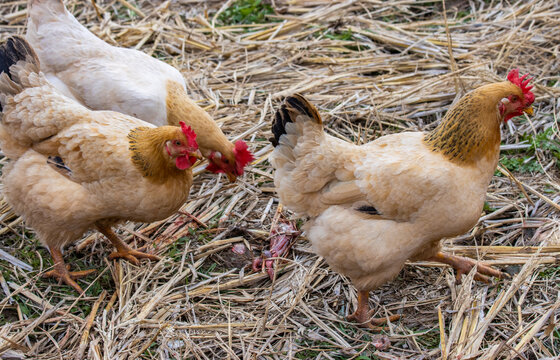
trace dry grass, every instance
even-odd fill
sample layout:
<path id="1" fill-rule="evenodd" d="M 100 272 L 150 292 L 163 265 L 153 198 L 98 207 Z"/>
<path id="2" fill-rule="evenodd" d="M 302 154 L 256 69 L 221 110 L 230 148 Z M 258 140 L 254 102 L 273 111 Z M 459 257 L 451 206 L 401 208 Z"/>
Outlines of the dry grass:
<path id="1" fill-rule="evenodd" d="M 65 3 L 80 21 L 108 43 L 138 48 L 182 69 L 192 94 L 221 125 L 230 138 L 245 138 L 259 158 L 235 186 L 199 170 L 184 212 L 155 224 L 126 224 L 120 233 L 133 243 L 149 241 L 165 259 L 138 267 L 125 262 L 104 260 L 109 248 L 96 232 L 67 250 L 65 258 L 77 268 L 98 268 L 98 272 L 81 283 L 89 287 L 85 297 L 78 297 L 67 287 L 38 277 L 52 264 L 47 252 L 3 201 L 0 210 L 1 260 L 9 253 L 25 264 L 0 260 L 0 359 L 73 359 L 82 356 L 89 359 L 253 359 L 317 358 L 326 359 L 538 359 L 560 357 L 559 300 L 560 285 L 559 190 L 557 103 L 560 92 L 560 1 L 447 1 L 447 24 L 440 1 L 271 1 L 275 13 L 256 25 L 225 25 L 216 12 L 234 3 L 196 0 L 159 1 L 138 0 L 98 1 L 69 1 Z M 263 247 L 278 205 L 273 193 L 272 170 L 266 159 L 272 148 L 268 141 L 271 116 L 284 96 L 299 91 L 309 97 L 324 114 L 328 132 L 353 142 L 366 142 L 384 134 L 406 130 L 431 130 L 456 98 L 479 84 L 502 79 L 512 66 L 535 75 L 536 117 L 510 121 L 503 129 L 502 167 L 512 169 L 513 176 L 495 176 L 490 186 L 484 215 L 471 233 L 444 242 L 448 251 L 481 259 L 512 272 L 514 278 L 487 285 L 467 280 L 456 286 L 451 270 L 434 263 L 408 264 L 397 279 L 374 292 L 371 299 L 381 315 L 400 312 L 406 316 L 386 329 L 392 345 L 379 351 L 371 344 L 375 335 L 344 321 L 357 297 L 353 286 L 312 253 L 309 244 L 300 237 L 273 282 L 265 273 L 253 273 L 232 259 L 231 245 L 245 240 L 258 254 Z M 0 38 L 25 31 L 26 0 L 4 1 L 0 5 Z"/>

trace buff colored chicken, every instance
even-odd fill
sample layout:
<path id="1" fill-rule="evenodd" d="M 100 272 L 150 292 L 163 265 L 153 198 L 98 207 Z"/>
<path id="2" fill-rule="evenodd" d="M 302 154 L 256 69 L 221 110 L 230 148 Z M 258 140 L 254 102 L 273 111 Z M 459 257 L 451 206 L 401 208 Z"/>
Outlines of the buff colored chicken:
<path id="1" fill-rule="evenodd" d="M 384 319 L 371 319 L 368 302 L 369 292 L 396 277 L 407 260 L 426 260 L 442 262 L 453 266 L 457 271 L 458 279 L 477 265 L 476 279 L 487 280 L 486 275 L 500 277 L 505 274 L 469 259 L 440 253 L 440 239 L 464 234 L 479 220 L 487 188 L 497 166 L 500 142 L 500 124 L 511 117 L 531 112 L 534 97 L 525 75 L 521 79 L 516 69 L 508 75 L 508 81 L 482 86 L 467 94 L 449 110 L 439 126 L 429 133 L 417 132 L 406 132 L 384 136 L 364 145 L 358 146 L 324 134 L 321 118 L 314 106 L 300 95 L 289 96 L 277 114 L 272 127 L 274 148 L 271 158 L 275 171 L 275 186 L 281 202 L 298 214 L 311 217 L 305 228 L 315 251 L 324 258 L 333 269 L 349 277 L 358 290 L 358 307 L 348 318 L 368 327 L 383 323 Z"/>
<path id="2" fill-rule="evenodd" d="M 148 222 L 164 219 L 177 211 L 186 200 L 192 181 L 191 166 L 199 155 L 195 133 L 182 122 L 181 127 L 167 126 L 158 127 L 123 114 L 107 111 L 92 111 L 61 94 L 47 80 L 39 70 L 39 62 L 31 47 L 22 37 L 12 37 L 0 47 L 0 101 L 3 121 L 0 126 L 0 146 L 10 161 L 3 169 L 4 194 L 10 204 L 36 232 L 41 242 L 50 250 L 55 266 L 44 275 L 60 279 L 82 294 L 82 289 L 74 280 L 93 271 L 69 272 L 62 257 L 62 247 L 77 240 L 89 229 L 95 228 L 107 237 L 117 249 L 109 258 L 123 258 L 137 265 L 142 258 L 158 260 L 158 257 L 132 249 L 112 231 L 111 226 L 125 220 Z"/>
<path id="3" fill-rule="evenodd" d="M 207 170 L 217 173 L 225 173 L 232 182 L 243 173 L 245 165 L 254 159 L 246 144 L 242 141 L 231 143 L 210 116 L 188 97 L 185 82 L 180 72 L 171 66 L 140 51 L 112 46 L 101 40 L 79 23 L 74 16 L 67 11 L 62 0 L 28 0 L 29 17 L 26 38 L 33 47 L 40 60 L 42 70 L 50 82 L 66 95 L 94 110 L 113 110 L 139 118 L 157 126 L 168 125 L 178 126 L 182 120 L 196 132 L 200 151 L 210 162 Z"/>

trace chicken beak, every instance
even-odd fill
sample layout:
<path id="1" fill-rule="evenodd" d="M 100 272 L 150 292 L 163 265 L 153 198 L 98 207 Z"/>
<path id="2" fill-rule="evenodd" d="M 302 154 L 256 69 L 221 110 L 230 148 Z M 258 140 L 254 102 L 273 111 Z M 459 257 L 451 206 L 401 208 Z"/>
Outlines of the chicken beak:
<path id="1" fill-rule="evenodd" d="M 190 156 L 194 157 L 199 160 L 202 160 L 203 158 L 202 154 L 201 154 L 200 150 L 195 151 L 197 152 L 193 152 L 189 154 Z"/>
<path id="2" fill-rule="evenodd" d="M 231 172 L 227 172 L 225 173 L 228 178 L 231 184 L 232 183 L 236 182 L 237 177 L 232 173 Z"/>
<path id="3" fill-rule="evenodd" d="M 522 111 L 525 111 L 523 112 L 531 116 L 533 116 L 534 112 L 534 111 L 532 106 L 528 106 L 530 107 L 526 108 Z"/>

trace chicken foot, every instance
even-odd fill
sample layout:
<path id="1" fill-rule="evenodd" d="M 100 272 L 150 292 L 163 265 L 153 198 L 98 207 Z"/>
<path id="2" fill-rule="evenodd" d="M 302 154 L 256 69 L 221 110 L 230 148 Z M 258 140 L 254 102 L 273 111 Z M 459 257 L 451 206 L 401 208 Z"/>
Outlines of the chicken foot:
<path id="1" fill-rule="evenodd" d="M 85 277 L 97 271 L 94 269 L 71 272 L 69 270 L 70 266 L 65 264 L 62 253 L 59 249 L 54 249 L 49 247 L 49 250 L 54 263 L 54 269 L 44 273 L 42 276 L 46 278 L 55 278 L 61 281 L 75 289 L 78 293 L 83 294 L 83 289 L 73 280 L 83 277 Z"/>
<path id="2" fill-rule="evenodd" d="M 503 278 L 509 276 L 507 274 L 488 266 L 468 258 L 438 252 L 438 253 L 429 259 L 429 260 L 446 264 L 452 266 L 456 271 L 456 279 L 457 283 L 461 283 L 461 276 L 470 272 L 475 265 L 477 266 L 477 272 L 474 277 L 475 280 L 481 281 L 486 283 L 490 283 L 489 276 L 500 278 Z"/>
<path id="3" fill-rule="evenodd" d="M 109 259 L 122 258 L 138 266 L 140 263 L 139 259 L 145 258 L 151 260 L 159 261 L 160 257 L 150 254 L 145 253 L 131 248 L 118 237 L 109 226 L 103 225 L 99 223 L 96 223 L 96 226 L 99 231 L 108 238 L 117 250 L 109 255 Z"/>
<path id="4" fill-rule="evenodd" d="M 401 318 L 401 315 L 393 315 L 388 317 L 380 318 L 371 318 L 374 312 L 373 308 L 370 310 L 368 302 L 369 296 L 369 291 L 362 290 L 364 291 L 358 291 L 358 304 L 357 308 L 354 313 L 349 315 L 346 320 L 357 322 L 359 326 L 369 328 L 369 329 L 379 331 L 383 329 L 381 326 L 389 321 L 395 321 Z"/>

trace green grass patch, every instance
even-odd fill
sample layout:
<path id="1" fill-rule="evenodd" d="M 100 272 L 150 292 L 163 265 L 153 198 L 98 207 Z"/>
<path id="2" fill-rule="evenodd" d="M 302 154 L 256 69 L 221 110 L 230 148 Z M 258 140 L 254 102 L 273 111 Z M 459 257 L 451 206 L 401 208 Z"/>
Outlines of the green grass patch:
<path id="1" fill-rule="evenodd" d="M 551 267 L 547 268 L 540 272 L 539 271 L 538 277 L 544 279 L 552 279 L 558 277 L 560 272 L 560 266 L 556 267 Z"/>
<path id="2" fill-rule="evenodd" d="M 416 340 L 420 346 L 421 345 L 423 349 L 435 349 L 439 347 L 440 343 L 440 337 L 439 330 L 437 329 L 432 329 L 427 332 L 422 334 L 416 335 Z"/>
<path id="3" fill-rule="evenodd" d="M 166 256 L 173 259 L 175 261 L 180 261 L 186 246 L 189 241 L 188 237 L 183 236 L 171 244 L 170 245 L 167 252 Z"/>
<path id="4" fill-rule="evenodd" d="M 199 273 L 204 275 L 211 276 L 211 273 L 216 272 L 214 271 L 218 270 L 218 264 L 214 262 L 213 262 L 209 264 L 204 263 L 197 271 Z"/>
<path id="5" fill-rule="evenodd" d="M 539 149 L 546 153 L 549 153 L 556 161 L 557 167 L 560 160 L 560 141 L 558 140 L 553 127 L 550 127 L 542 132 L 535 135 L 526 135 L 522 136 L 522 140 L 527 140 L 531 145 L 529 151 L 535 152 L 536 149 Z"/>
<path id="6" fill-rule="evenodd" d="M 63 256 L 65 263 L 69 265 L 71 271 L 93 269 L 97 271 L 76 281 L 84 289 L 90 286 L 86 291 L 86 297 L 98 297 L 104 289 L 114 289 L 114 283 L 110 271 L 106 271 L 95 281 L 98 276 L 104 271 L 106 266 L 102 259 L 106 254 L 99 256 L 88 256 L 86 252 L 66 251 Z M 1 240 L 7 249 L 13 249 L 13 256 L 32 266 L 33 270 L 26 274 L 30 277 L 36 277 L 42 265 L 43 272 L 50 269 L 54 263 L 47 248 L 41 245 L 33 232 L 24 229 L 23 236 L 14 234 L 2 237 Z M 66 297 L 73 298 L 78 295 L 73 288 L 63 283 L 59 284 L 57 279 L 38 277 L 34 284 L 44 292 L 49 286 L 51 289 L 47 296 L 49 302 L 54 304 Z M 37 318 L 42 313 L 26 298 L 15 295 L 14 299 L 20 307 L 22 314 L 30 318 Z M 27 281 L 10 268 L 3 266 L 0 262 L 0 270 L 6 281 L 20 285 Z M 91 305 L 86 301 L 79 301 L 71 310 L 72 314 L 83 317 L 91 312 Z M 0 317 L 0 323 L 5 320 Z"/>
<path id="7" fill-rule="evenodd" d="M 238 0 L 232 4 L 229 8 L 225 9 L 218 17 L 219 23 L 226 26 L 228 25 L 251 24 L 259 24 L 279 21 L 268 16 L 275 14 L 275 12 L 271 5 L 260 0 Z"/>
<path id="8" fill-rule="evenodd" d="M 124 6 L 117 8 L 114 13 L 114 14 L 119 21 L 130 21 L 135 20 L 138 16 L 137 12 L 130 9 Z M 130 2 L 133 6 L 137 6 L 134 2 L 130 1 Z"/>
<path id="9" fill-rule="evenodd" d="M 346 30 L 341 32 L 328 30 L 327 32 L 323 33 L 323 36 L 329 39 L 336 40 L 347 41 L 354 40 L 353 35 L 354 35 L 352 31 L 348 29 Z"/>
<path id="10" fill-rule="evenodd" d="M 491 206 L 486 200 L 484 203 L 483 210 L 487 213 L 491 213 L 497 210 Z"/>
<path id="11" fill-rule="evenodd" d="M 305 337 L 296 341 L 299 347 L 293 356 L 297 359 L 313 359 L 318 357 L 322 353 L 328 353 L 331 358 L 340 360 L 349 358 L 347 354 L 339 353 L 340 348 L 327 341 L 310 339 Z M 355 326 L 340 323 L 336 325 L 339 330 L 351 338 L 359 339 L 364 342 L 371 342 L 372 339 L 369 333 L 360 330 Z M 370 360 L 375 360 L 380 358 L 370 353 L 376 351 L 375 347 L 372 346 L 365 349 L 364 353 L 353 359 Z"/>
<path id="12" fill-rule="evenodd" d="M 354 36 L 355 34 L 349 29 L 343 30 L 343 31 L 336 29 L 327 29 L 323 32 L 319 31 L 314 33 L 313 36 L 317 38 L 321 37 L 337 41 L 354 41 L 358 40 Z M 362 50 L 363 46 L 356 45 L 352 45 L 348 44 L 349 45 L 343 45 L 343 47 L 349 50 L 354 51 L 358 51 Z"/>
<path id="13" fill-rule="evenodd" d="M 151 56 L 154 58 L 159 59 L 157 60 L 168 61 L 172 59 L 164 52 L 159 50 L 155 50 L 152 54 Z"/>
<path id="14" fill-rule="evenodd" d="M 533 159 L 527 161 L 527 159 L 522 157 L 516 156 L 502 156 L 500 160 L 500 164 L 507 169 L 512 172 L 526 173 L 530 173 L 543 172 L 543 169 L 537 161 Z M 495 171 L 497 176 L 503 176 L 499 171 Z"/>
<path id="15" fill-rule="evenodd" d="M 348 354 L 337 354 L 338 348 L 332 344 L 328 342 L 324 341 L 315 341 L 313 345 L 308 345 L 302 346 L 302 349 L 297 351 L 294 355 L 294 358 L 299 359 L 314 359 L 319 357 L 323 353 L 328 353 L 330 358 L 338 360 L 348 359 Z M 368 356 L 364 355 L 361 355 L 353 359 L 366 360 L 375 360 L 380 359 L 374 355 Z"/>
<path id="16" fill-rule="evenodd" d="M 553 128 L 551 127 L 538 134 L 525 134 L 521 136 L 521 140 L 528 143 L 530 147 L 525 149 L 508 151 L 500 158 L 500 164 L 512 172 L 525 173 L 531 173 L 544 172 L 542 166 L 535 158 L 538 149 L 546 158 L 554 160 L 556 167 L 560 169 L 560 142 L 558 140 Z M 495 176 L 503 176 L 497 170 Z M 546 163 L 551 162 L 547 159 Z"/>
<path id="17" fill-rule="evenodd" d="M 458 19 L 464 19 L 471 15 L 469 11 L 465 10 L 462 10 L 457 12 L 456 17 Z"/>

